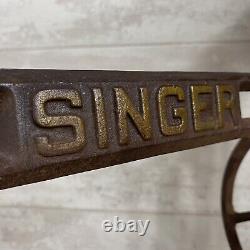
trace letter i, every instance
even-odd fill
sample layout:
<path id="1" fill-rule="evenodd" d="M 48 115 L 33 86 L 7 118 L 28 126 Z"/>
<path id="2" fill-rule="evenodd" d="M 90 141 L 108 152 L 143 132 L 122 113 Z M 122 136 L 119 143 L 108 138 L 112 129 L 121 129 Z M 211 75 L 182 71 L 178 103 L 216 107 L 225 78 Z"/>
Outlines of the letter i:
<path id="1" fill-rule="evenodd" d="M 105 112 L 104 101 L 103 95 L 101 89 L 97 88 L 93 89 L 93 90 L 95 105 L 96 120 L 97 124 L 98 134 L 98 144 L 99 148 L 107 148 L 108 146 L 108 140 L 107 125 Z"/>

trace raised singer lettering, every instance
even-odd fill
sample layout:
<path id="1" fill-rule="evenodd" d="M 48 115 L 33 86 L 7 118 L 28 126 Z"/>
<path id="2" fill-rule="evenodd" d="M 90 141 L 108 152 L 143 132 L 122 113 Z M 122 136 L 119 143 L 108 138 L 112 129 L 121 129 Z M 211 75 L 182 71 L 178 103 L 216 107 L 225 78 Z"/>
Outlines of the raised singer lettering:
<path id="1" fill-rule="evenodd" d="M 81 118 L 77 116 L 68 115 L 56 116 L 51 116 L 46 114 L 45 107 L 45 103 L 49 101 L 56 100 L 63 100 L 70 101 L 71 107 L 81 107 L 82 103 L 80 93 L 74 90 L 61 89 L 59 90 L 44 90 L 37 93 L 34 99 L 34 107 L 33 116 L 36 123 L 42 127 L 49 128 L 65 126 L 70 126 L 74 128 L 75 132 L 75 139 L 69 142 L 60 142 L 50 143 L 48 137 L 40 136 L 36 138 L 38 152 L 42 155 L 47 156 L 51 156 L 60 155 L 77 152 L 83 148 L 86 142 L 85 137 L 84 124 Z"/>
<path id="2" fill-rule="evenodd" d="M 189 133 L 194 137 L 211 130 L 222 130 L 226 128 L 235 129 L 238 125 L 237 112 L 239 108 L 237 102 L 237 92 L 233 84 L 200 84 L 192 84 L 187 86 L 175 84 L 158 84 L 154 91 L 146 87 L 133 87 L 133 91 L 129 90 L 124 87 L 110 87 L 104 91 L 103 87 L 95 87 L 86 92 L 72 89 L 53 89 L 43 90 L 35 94 L 33 101 L 33 116 L 36 126 L 43 128 L 47 128 L 41 132 L 37 132 L 35 136 L 35 141 L 38 153 L 43 156 L 53 156 L 76 153 L 82 152 L 90 144 L 98 150 L 104 150 L 113 146 L 114 140 L 117 146 L 122 147 L 127 146 L 133 143 L 147 143 L 151 140 L 154 140 L 156 135 L 164 140 L 172 139 Z M 46 108 L 47 103 L 54 101 L 70 102 L 70 108 L 68 112 L 74 111 L 74 115 L 66 113 L 52 114 Z M 53 137 L 53 129 L 59 127 L 69 127 L 73 130 L 74 134 L 72 138 L 66 138 L 63 133 L 59 140 Z M 86 93 L 90 93 L 88 100 L 94 100 L 84 104 Z M 49 135 L 46 135 L 46 129 L 49 129 Z M 85 105 L 89 108 L 83 109 Z"/>

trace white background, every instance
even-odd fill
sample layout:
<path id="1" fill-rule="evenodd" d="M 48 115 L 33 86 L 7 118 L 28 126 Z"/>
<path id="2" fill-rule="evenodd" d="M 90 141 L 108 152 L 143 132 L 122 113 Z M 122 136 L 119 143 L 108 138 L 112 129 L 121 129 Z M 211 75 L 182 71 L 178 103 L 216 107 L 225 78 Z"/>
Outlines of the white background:
<path id="1" fill-rule="evenodd" d="M 229 249 L 223 227 L 220 210 L 220 191 L 223 173 L 229 155 L 237 141 L 231 141 L 187 151 L 170 154 L 45 182 L 6 190 L 0 192 L 0 250 L 29 250 L 110 249 L 208 250 Z M 208 1 L 190 0 L 91 0 L 0 0 L 0 68 L 49 68 L 72 69 L 98 69 L 188 71 L 223 71 L 250 72 L 250 0 L 212 0 Z M 102 221 L 108 219 L 112 220 L 115 214 L 124 220 L 135 219 L 151 220 L 146 237 L 141 237 L 132 233 L 104 233 L 101 227 Z M 250 157 L 247 157 L 240 171 L 236 190 L 235 203 L 238 210 L 250 210 Z M 239 227 L 240 237 L 246 249 L 250 248 L 250 227 L 247 222 Z M 250 103 L 247 107 L 248 95 L 244 95 L 242 107 L 246 115 Z"/>

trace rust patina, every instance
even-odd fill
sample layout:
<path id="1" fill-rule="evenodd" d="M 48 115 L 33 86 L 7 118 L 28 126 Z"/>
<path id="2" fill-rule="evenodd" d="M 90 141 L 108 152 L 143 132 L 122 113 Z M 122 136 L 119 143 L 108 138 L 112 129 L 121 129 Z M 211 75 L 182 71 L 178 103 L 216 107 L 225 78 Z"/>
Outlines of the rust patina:
<path id="1" fill-rule="evenodd" d="M 228 238 L 232 249 L 241 249 L 235 229 L 237 223 L 250 219 L 249 213 L 238 214 L 233 210 L 232 199 L 233 185 L 239 164 L 249 148 L 250 120 L 241 118 L 239 91 L 248 91 L 250 80 L 250 74 L 228 73 L 195 73 L 173 72 L 131 72 L 109 71 L 73 71 L 51 70 L 0 70 L 0 117 L 1 121 L 0 162 L 0 189 L 8 188 L 16 186 L 110 166 L 139 159 L 239 138 L 243 138 L 230 159 L 223 184 L 223 214 Z"/>

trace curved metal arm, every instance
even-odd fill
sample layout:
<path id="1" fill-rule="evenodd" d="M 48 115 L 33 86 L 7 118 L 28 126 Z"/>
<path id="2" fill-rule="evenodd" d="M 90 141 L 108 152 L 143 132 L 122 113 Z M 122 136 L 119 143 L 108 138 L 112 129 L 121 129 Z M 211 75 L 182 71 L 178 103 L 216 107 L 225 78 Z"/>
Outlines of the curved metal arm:
<path id="1" fill-rule="evenodd" d="M 241 250 L 242 248 L 239 239 L 237 235 L 236 226 L 239 223 L 244 222 L 250 220 L 250 212 L 246 212 L 240 213 L 236 212 L 233 205 L 233 193 L 234 185 L 238 170 L 242 161 L 250 148 L 250 139 L 244 137 L 238 144 L 232 154 L 228 163 L 224 176 L 222 190 L 222 211 L 224 223 L 228 241 L 232 250 Z"/>

